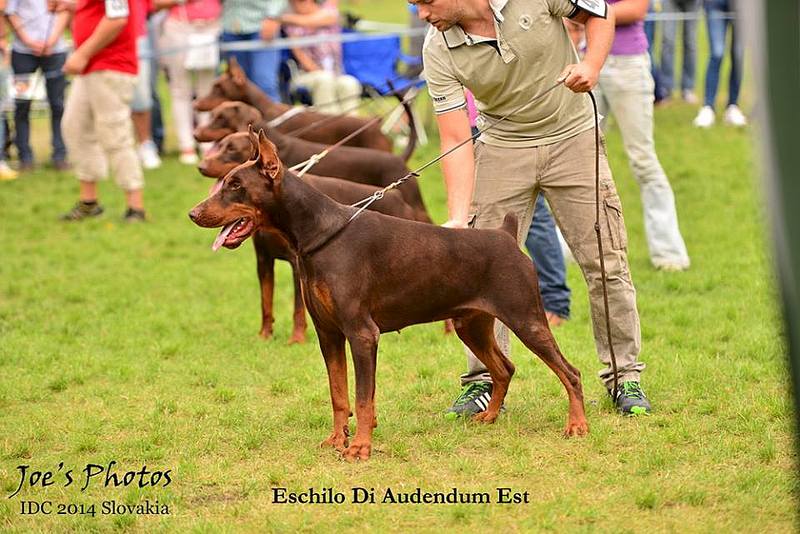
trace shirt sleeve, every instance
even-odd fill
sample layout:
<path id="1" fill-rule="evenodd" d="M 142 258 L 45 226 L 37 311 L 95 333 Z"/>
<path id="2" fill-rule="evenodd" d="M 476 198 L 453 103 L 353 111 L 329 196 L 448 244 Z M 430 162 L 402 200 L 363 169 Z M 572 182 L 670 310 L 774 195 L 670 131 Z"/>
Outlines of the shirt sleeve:
<path id="1" fill-rule="evenodd" d="M 425 78 L 435 113 L 440 114 L 466 107 L 466 101 L 462 84 L 454 75 L 448 56 L 442 57 L 441 53 L 426 45 L 423 50 L 423 61 Z"/>
<path id="2" fill-rule="evenodd" d="M 548 6 L 552 15 L 558 17 L 572 17 L 577 11 L 577 7 L 574 1 L 568 0 L 547 0 Z"/>
<path id="3" fill-rule="evenodd" d="M 19 1 L 17 0 L 9 0 L 6 5 L 5 11 L 3 12 L 7 15 L 11 15 L 17 13 Z"/>
<path id="4" fill-rule="evenodd" d="M 105 16 L 110 19 L 119 18 L 127 18 L 129 15 L 129 7 L 128 0 L 105 0 Z"/>
<path id="5" fill-rule="evenodd" d="M 285 12 L 288 8 L 288 4 L 286 0 L 266 0 L 265 12 L 264 16 L 267 18 L 276 18 Z"/>
<path id="6" fill-rule="evenodd" d="M 550 9 L 551 14 L 558 17 L 573 18 L 581 8 L 593 16 L 607 18 L 608 7 L 605 0 L 546 0 Z"/>

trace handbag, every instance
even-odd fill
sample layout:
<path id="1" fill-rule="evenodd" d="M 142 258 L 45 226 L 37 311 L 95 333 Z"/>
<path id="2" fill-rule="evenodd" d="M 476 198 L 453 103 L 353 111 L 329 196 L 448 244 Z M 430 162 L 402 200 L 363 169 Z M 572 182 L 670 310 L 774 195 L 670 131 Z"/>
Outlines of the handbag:
<path id="1" fill-rule="evenodd" d="M 219 47 L 218 34 L 216 30 L 208 31 L 194 30 L 186 35 L 187 48 L 184 60 L 184 68 L 188 70 L 215 70 L 219 64 Z"/>
<path id="2" fill-rule="evenodd" d="M 219 64 L 219 33 L 216 27 L 201 29 L 193 27 L 186 35 L 186 50 L 183 65 L 186 70 L 215 70 Z M 185 21 L 191 24 L 186 9 L 185 4 L 181 4 L 182 11 Z"/>

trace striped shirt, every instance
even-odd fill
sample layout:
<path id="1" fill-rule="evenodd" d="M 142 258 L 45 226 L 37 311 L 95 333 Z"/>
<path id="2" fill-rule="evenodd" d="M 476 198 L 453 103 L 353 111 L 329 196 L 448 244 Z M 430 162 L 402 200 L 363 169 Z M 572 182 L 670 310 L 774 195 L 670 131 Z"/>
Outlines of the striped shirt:
<path id="1" fill-rule="evenodd" d="M 261 23 L 265 18 L 276 18 L 287 9 L 287 0 L 225 0 L 223 4 L 222 23 L 223 31 L 236 34 L 243 34 L 256 33 L 260 31 Z"/>

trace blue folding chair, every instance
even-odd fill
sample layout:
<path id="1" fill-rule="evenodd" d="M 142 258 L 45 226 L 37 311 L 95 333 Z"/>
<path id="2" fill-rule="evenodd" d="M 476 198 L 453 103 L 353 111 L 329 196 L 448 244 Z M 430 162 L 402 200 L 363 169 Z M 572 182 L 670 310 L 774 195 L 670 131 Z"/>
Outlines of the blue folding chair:
<path id="1" fill-rule="evenodd" d="M 389 81 L 398 89 L 405 89 L 411 87 L 421 87 L 425 83 L 418 78 L 410 79 L 402 75 L 398 70 L 399 65 L 419 65 L 422 60 L 418 58 L 402 55 L 400 36 L 393 35 L 379 38 L 367 38 L 363 40 L 347 41 L 342 43 L 344 69 L 346 73 L 358 79 L 365 88 L 365 92 L 385 96 L 392 93 Z M 343 33 L 354 34 L 361 33 L 350 29 L 342 29 Z"/>
<path id="2" fill-rule="evenodd" d="M 402 65 L 413 66 L 421 64 L 421 59 L 402 54 L 400 37 L 396 35 L 343 42 L 342 47 L 344 71 L 358 79 L 363 86 L 365 95 L 372 98 L 391 95 L 396 90 L 405 96 L 410 92 L 417 93 L 426 82 L 420 78 L 408 78 L 399 72 L 398 67 Z M 389 133 L 397 124 L 403 115 L 403 109 L 399 108 L 387 118 L 382 127 L 383 133 Z M 427 136 L 415 113 L 416 132 L 421 145 L 427 144 Z M 354 34 L 362 33 L 343 27 L 343 33 Z"/>

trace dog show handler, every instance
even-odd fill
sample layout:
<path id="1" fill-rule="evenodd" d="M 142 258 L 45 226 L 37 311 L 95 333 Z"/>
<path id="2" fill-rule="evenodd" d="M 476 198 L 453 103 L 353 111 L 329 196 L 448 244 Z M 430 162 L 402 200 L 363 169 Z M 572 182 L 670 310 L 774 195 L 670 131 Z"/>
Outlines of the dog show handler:
<path id="1" fill-rule="evenodd" d="M 598 374 L 610 393 L 614 382 L 606 333 L 600 260 L 595 231 L 595 147 L 594 114 L 590 99 L 585 93 L 594 88 L 614 38 L 615 12 L 601 0 L 408 0 L 418 8 L 418 16 L 431 24 L 423 49 L 424 70 L 439 129 L 442 153 L 471 137 L 463 88 L 473 92 L 479 113 L 478 128 L 483 128 L 548 91 L 560 80 L 563 84 L 482 134 L 473 147 L 469 142 L 441 162 L 448 196 L 449 227 L 466 227 L 471 219 L 475 228 L 498 228 L 509 211 L 518 215 L 520 229 L 529 228 L 537 195 L 542 192 L 588 284 L 593 330 L 598 357 L 604 367 Z M 651 406 L 640 385 L 640 374 L 646 366 L 638 358 L 642 342 L 635 294 L 626 254 L 627 238 L 620 201 L 602 145 L 600 157 L 600 222 L 608 289 L 611 329 L 618 369 L 619 389 L 613 401 L 623 415 L 648 413 Z M 446 416 L 470 415 L 485 410 L 493 387 L 484 365 L 468 351 L 468 372 L 461 376 L 463 390 Z M 587 52 L 580 62 L 561 19 L 565 18 L 585 24 Z M 499 347 L 509 355 L 508 329 L 498 322 L 496 326 Z M 521 244 L 525 233 L 520 230 L 518 240 Z M 625 10 L 624 1 L 615 10 Z"/>

